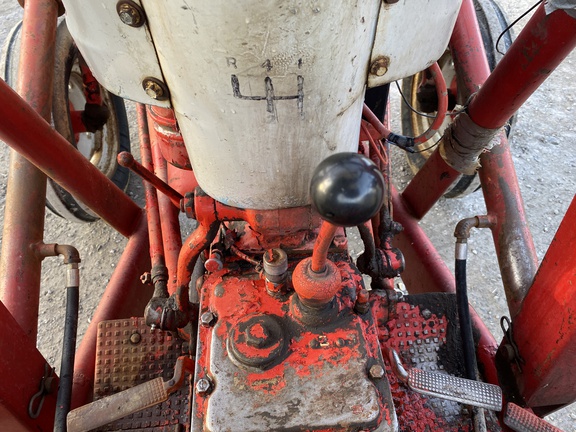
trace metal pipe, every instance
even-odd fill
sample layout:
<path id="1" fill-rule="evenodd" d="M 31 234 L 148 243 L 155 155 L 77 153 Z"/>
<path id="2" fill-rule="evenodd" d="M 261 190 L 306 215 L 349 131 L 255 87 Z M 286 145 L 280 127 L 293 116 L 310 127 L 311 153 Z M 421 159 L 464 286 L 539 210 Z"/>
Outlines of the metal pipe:
<path id="1" fill-rule="evenodd" d="M 496 224 L 492 232 L 508 304 L 512 317 L 516 315 L 528 288 L 532 283 L 538 263 L 531 233 L 528 228 L 522 199 L 507 139 L 504 132 L 500 132 L 500 144 L 495 146 L 491 150 L 480 155 L 481 168 L 479 174 L 488 214 L 495 217 Z M 468 110 L 471 120 L 478 125 L 489 126 L 497 123 L 501 126 L 507 122 L 510 116 L 510 106 L 514 105 L 516 97 L 524 98 L 525 92 L 517 86 L 531 88 L 529 74 L 524 73 L 516 74 L 518 66 L 513 63 L 524 53 L 520 48 L 528 46 L 525 42 L 514 43 L 488 79 L 490 72 L 476 18 L 472 0 L 464 0 L 450 44 L 460 88 L 466 95 L 478 92 L 471 102 Z M 499 80 L 510 85 L 518 94 L 509 93 L 509 89 L 502 94 L 494 81 L 495 76 Z M 539 21 L 533 18 L 521 34 L 531 34 L 538 31 Z M 549 50 L 565 52 L 565 48 L 550 46 Z M 543 43 L 534 36 L 531 41 L 537 46 Z M 549 58 L 558 55 L 547 53 L 544 57 Z M 540 62 L 536 57 L 530 56 L 534 62 Z M 540 19 L 548 21 L 541 13 Z M 487 79 L 494 82 L 489 87 Z M 563 12 L 558 12 L 550 15 L 562 14 L 567 15 Z M 499 120 L 494 122 L 494 116 L 498 116 Z M 526 36 L 519 37 L 522 41 Z"/>
<path id="2" fill-rule="evenodd" d="M 121 152 L 117 157 L 118 163 L 122 166 L 128 168 L 142 178 L 146 183 L 150 183 L 158 190 L 168 197 L 172 203 L 176 208 L 180 208 L 180 200 L 183 199 L 183 196 L 155 175 L 150 169 L 136 161 L 133 155 L 128 152 Z M 154 131 L 151 128 L 149 132 Z"/>
<path id="3" fill-rule="evenodd" d="M 490 68 L 487 59 L 479 26 L 477 20 L 473 0 L 463 0 L 449 44 L 458 81 L 458 91 L 463 97 L 464 102 L 479 89 L 490 74 Z"/>
<path id="4" fill-rule="evenodd" d="M 38 167 L 60 185 L 79 199 L 124 236 L 129 236 L 137 230 L 142 213 L 141 209 L 121 190 L 92 164 L 77 150 L 70 146 L 69 142 L 51 128 L 50 124 L 39 115 L 4 82 L 0 79 L 0 138 L 28 160 Z M 25 209 L 19 216 L 18 225 L 22 225 L 22 217 L 30 209 Z M 89 181 L 81 181 L 77 179 L 89 179 Z M 26 178 L 26 183 L 29 188 L 29 182 Z M 43 206 L 44 196 L 41 201 Z"/>
<path id="5" fill-rule="evenodd" d="M 524 298 L 534 279 L 538 266 L 538 259 L 532 237 L 526 217 L 523 203 L 508 141 L 502 131 L 500 145 L 495 147 L 488 153 L 482 154 L 481 159 L 482 168 L 479 172 L 485 202 L 488 214 L 496 218 L 496 225 L 492 228 L 492 233 L 509 310 L 512 318 L 518 313 Z"/>
<path id="6" fill-rule="evenodd" d="M 412 216 L 419 220 L 423 218 L 433 206 L 446 192 L 449 188 L 461 175 L 458 171 L 448 165 L 441 156 L 439 151 L 435 150 L 422 167 L 410 182 L 402 193 L 403 200 L 409 209 Z"/>
<path id="7" fill-rule="evenodd" d="M 46 176 L 20 154 L 11 151 L 2 242 L 2 250 L 0 256 L 0 292 L 2 301 L 32 341 L 36 342 L 37 334 L 41 268 L 41 259 L 34 252 L 32 245 L 41 243 L 43 239 L 46 189 Z M 21 135 L 29 128 L 29 119 L 25 116 L 20 116 L 18 107 L 1 97 L 5 90 L 39 120 L 43 122 L 50 119 L 51 112 L 54 65 L 54 52 L 57 21 L 57 4 L 52 0 L 30 0 L 25 3 L 22 31 L 17 89 L 26 102 L 21 99 L 4 81 L 0 81 L 0 111 L 9 111 L 11 119 L 0 113 L 0 139 L 10 144 L 2 131 L 6 128 L 13 129 L 16 136 Z M 27 141 L 21 138 L 20 142 Z"/>
<path id="8" fill-rule="evenodd" d="M 162 234 L 165 264 L 168 270 L 168 292 L 171 294 L 176 291 L 176 280 L 178 256 L 182 246 L 182 237 L 180 231 L 180 226 L 178 218 L 180 207 L 173 206 L 174 200 L 161 192 L 158 196 L 158 206 L 161 217 L 160 220 Z M 153 160 L 154 172 L 157 177 L 165 182 L 167 181 L 167 170 L 166 161 L 163 156 L 161 150 L 157 132 L 154 128 L 149 128 L 150 140 Z M 148 124 L 151 124 L 150 114 L 148 112 Z"/>
<path id="9" fill-rule="evenodd" d="M 492 73 L 486 80 L 481 89 L 471 101 L 468 107 L 468 112 L 472 120 L 478 125 L 487 129 L 494 129 L 502 127 L 518 109 L 546 79 L 576 46 L 576 20 L 563 11 L 559 10 L 547 15 L 542 3 Z"/>
<path id="10" fill-rule="evenodd" d="M 513 320 L 512 336 L 524 361 L 521 374 L 518 370 L 516 375 L 521 393 L 530 407 L 538 407 L 537 414 L 543 415 L 576 400 L 576 374 L 567 372 L 576 365 L 576 297 L 575 293 L 576 279 L 576 261 L 573 256 L 576 249 L 576 196 L 572 201 L 544 257 L 534 280 L 518 314 Z"/>
<path id="11" fill-rule="evenodd" d="M 328 251 L 338 227 L 326 221 L 324 221 L 321 226 L 320 231 L 314 245 L 311 266 L 311 270 L 316 273 L 321 273 L 325 271 L 326 266 Z"/>
<path id="12" fill-rule="evenodd" d="M 156 190 L 150 182 L 144 181 L 146 209 L 146 215 L 148 223 L 148 231 L 150 247 L 150 256 L 152 267 L 153 268 L 165 265 L 162 235 L 160 224 L 160 216 L 158 208 L 158 202 Z M 150 147 L 150 138 L 145 106 L 141 104 L 137 104 L 137 109 L 138 131 L 140 143 L 140 149 L 142 165 L 138 164 L 151 174 L 153 167 L 152 153 Z M 132 157 L 131 154 L 124 152 L 128 156 Z M 132 158 L 133 162 L 136 163 Z"/>

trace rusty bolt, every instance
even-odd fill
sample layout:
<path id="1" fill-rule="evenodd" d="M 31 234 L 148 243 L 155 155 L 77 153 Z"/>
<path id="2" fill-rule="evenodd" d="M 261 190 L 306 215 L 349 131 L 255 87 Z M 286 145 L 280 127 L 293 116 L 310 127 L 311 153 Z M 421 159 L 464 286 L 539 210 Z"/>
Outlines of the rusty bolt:
<path id="1" fill-rule="evenodd" d="M 211 312 L 209 311 L 202 314 L 200 320 L 202 325 L 206 327 L 214 326 L 216 319 L 215 315 Z"/>
<path id="2" fill-rule="evenodd" d="M 136 332 L 135 332 L 130 335 L 130 343 L 135 345 L 140 343 L 141 341 L 141 337 L 140 333 Z"/>
<path id="3" fill-rule="evenodd" d="M 250 346 L 257 348 L 263 348 L 267 346 L 272 336 L 269 329 L 265 325 L 261 323 L 255 323 L 246 329 L 246 343 Z"/>
<path id="4" fill-rule="evenodd" d="M 371 367 L 369 371 L 370 378 L 375 379 L 380 379 L 384 377 L 385 372 L 382 366 L 377 364 Z"/>
<path id="5" fill-rule="evenodd" d="M 116 8 L 118 14 L 120 19 L 123 23 L 132 27 L 141 27 L 145 22 L 145 17 L 144 12 L 140 6 L 133 1 L 129 0 L 122 0 L 117 3 Z"/>
<path id="6" fill-rule="evenodd" d="M 152 77 L 148 77 L 143 80 L 142 85 L 144 90 L 149 97 L 155 100 L 162 101 L 169 99 L 169 93 L 167 88 L 165 84 L 159 80 Z"/>
<path id="7" fill-rule="evenodd" d="M 367 312 L 368 311 L 370 307 L 369 298 L 369 292 L 365 289 L 361 289 L 358 294 L 356 302 L 354 308 L 355 312 L 359 314 L 363 314 Z"/>
<path id="8" fill-rule="evenodd" d="M 150 272 L 144 272 L 140 277 L 141 283 L 145 285 L 150 285 L 152 282 L 152 277 Z"/>
<path id="9" fill-rule="evenodd" d="M 385 56 L 381 56 L 372 62 L 372 63 L 370 67 L 370 73 L 371 75 L 382 76 L 386 74 L 390 63 L 390 59 Z"/>
<path id="10" fill-rule="evenodd" d="M 211 383 L 209 379 L 203 378 L 199 380 L 198 380 L 196 384 L 196 392 L 199 394 L 207 394 L 210 392 L 211 388 Z"/>

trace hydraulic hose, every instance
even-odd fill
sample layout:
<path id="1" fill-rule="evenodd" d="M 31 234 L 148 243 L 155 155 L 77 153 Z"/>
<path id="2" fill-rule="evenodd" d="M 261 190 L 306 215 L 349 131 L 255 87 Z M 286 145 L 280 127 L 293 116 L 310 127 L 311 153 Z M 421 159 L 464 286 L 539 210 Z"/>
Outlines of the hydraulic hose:
<path id="1" fill-rule="evenodd" d="M 455 270 L 456 290 L 457 306 L 460 324 L 460 330 L 462 341 L 466 374 L 466 378 L 476 380 L 476 372 L 477 364 L 474 344 L 467 289 L 466 267 L 467 259 L 460 259 L 457 257 L 455 261 Z M 464 242 L 457 245 L 461 245 L 468 246 Z"/>
<path id="2" fill-rule="evenodd" d="M 55 417 L 54 432 L 66 432 L 66 418 L 71 406 L 71 402 L 75 355 L 77 334 L 79 303 L 79 288 L 77 284 L 76 286 L 67 286 L 66 291 L 66 306 L 64 338 L 61 365 L 60 380 Z"/>
<path id="3" fill-rule="evenodd" d="M 67 432 L 66 419 L 71 406 L 72 393 L 78 322 L 79 304 L 79 264 L 81 261 L 78 250 L 72 246 L 68 245 L 48 244 L 40 243 L 35 246 L 37 254 L 42 258 L 59 255 L 63 257 L 63 263 L 67 265 L 66 284 L 66 307 L 63 344 L 59 386 L 57 396 L 57 401 L 54 425 L 54 432 Z"/>

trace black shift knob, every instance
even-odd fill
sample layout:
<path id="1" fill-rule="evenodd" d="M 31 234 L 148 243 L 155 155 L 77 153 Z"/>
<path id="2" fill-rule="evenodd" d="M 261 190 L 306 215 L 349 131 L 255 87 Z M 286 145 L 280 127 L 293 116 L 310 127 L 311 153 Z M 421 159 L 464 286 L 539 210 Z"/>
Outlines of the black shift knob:
<path id="1" fill-rule="evenodd" d="M 379 210 L 383 202 L 384 184 L 384 178 L 375 164 L 366 157 L 356 153 L 338 153 L 327 158 L 318 165 L 311 180 L 310 193 L 312 204 L 322 218 L 335 225 L 342 226 L 355 226 L 363 223 L 372 218 Z"/>

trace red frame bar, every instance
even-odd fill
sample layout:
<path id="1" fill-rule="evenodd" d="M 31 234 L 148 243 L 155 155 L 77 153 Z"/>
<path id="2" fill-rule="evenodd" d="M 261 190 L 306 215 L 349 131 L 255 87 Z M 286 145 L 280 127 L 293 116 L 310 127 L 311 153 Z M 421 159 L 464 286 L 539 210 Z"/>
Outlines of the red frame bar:
<path id="1" fill-rule="evenodd" d="M 87 205 L 103 219 L 123 235 L 128 237 L 135 231 L 142 216 L 142 210 L 121 190 L 75 149 L 43 119 L 4 82 L 0 80 L 0 138 L 32 163 L 41 168 L 43 172 Z M 88 177 L 91 181 L 77 181 Z"/>
<path id="2" fill-rule="evenodd" d="M 569 404 L 576 400 L 576 374 L 573 370 L 576 363 L 576 263 L 574 256 L 576 249 L 576 198 L 574 198 L 546 254 L 520 311 L 513 322 L 513 335 L 521 356 L 524 360 L 523 373 L 517 375 L 520 389 L 529 406 L 540 407 Z"/>
<path id="3" fill-rule="evenodd" d="M 4 431 L 17 432 L 30 430 L 39 431 L 52 431 L 56 405 L 56 391 L 46 395 L 37 419 L 30 418 L 27 408 L 32 396 L 38 392 L 40 383 L 45 371 L 44 366 L 47 362 L 27 335 L 12 316 L 4 304 L 0 301 L 0 346 L 2 350 L 0 357 L 0 370 L 2 370 L 2 378 L 0 382 L 0 430 Z M 58 389 L 57 377 L 52 389 Z"/>
<path id="4" fill-rule="evenodd" d="M 3 232 L 2 251 L 0 257 L 0 287 L 2 287 L 2 301 L 29 338 L 35 343 L 37 334 L 41 265 L 42 258 L 36 254 L 33 245 L 43 242 L 44 222 L 44 210 L 46 191 L 46 176 L 20 154 L 13 151 L 11 153 Z M 1 80 L 0 84 L 31 113 L 42 122 L 50 119 L 52 99 L 55 42 L 57 19 L 57 4 L 52 0 L 32 0 L 25 3 L 22 31 L 21 49 L 17 87 L 20 94 L 25 98 L 25 102 Z M 16 129 L 26 129 L 17 126 L 28 123 L 7 119 L 1 113 L 0 126 L 6 122 Z M 8 110 L 19 115 L 18 108 L 7 101 L 2 100 L 0 111 Z M 1 133 L 0 139 L 4 139 Z"/>
<path id="5" fill-rule="evenodd" d="M 508 120 L 528 98 L 546 79 L 576 46 L 576 20 L 560 9 L 546 16 L 543 3 L 536 11 L 488 79 L 468 107 L 469 114 L 476 124 L 488 129 L 494 129 L 505 125 Z"/>

